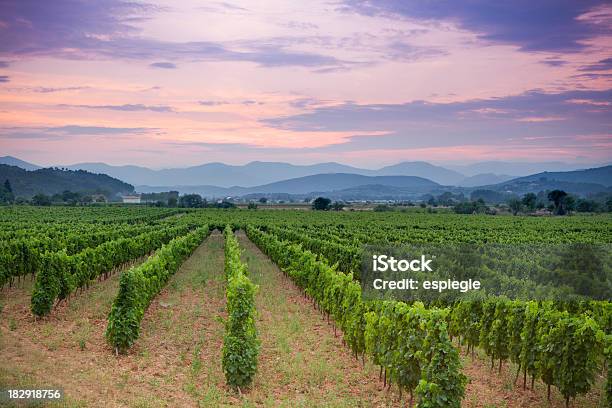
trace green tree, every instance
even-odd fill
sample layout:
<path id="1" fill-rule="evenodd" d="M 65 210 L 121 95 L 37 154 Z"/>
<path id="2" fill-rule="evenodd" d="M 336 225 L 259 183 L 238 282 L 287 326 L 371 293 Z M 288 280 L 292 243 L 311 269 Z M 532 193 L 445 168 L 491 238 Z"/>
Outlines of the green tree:
<path id="1" fill-rule="evenodd" d="M 344 208 L 344 204 L 338 201 L 336 201 L 331 205 L 331 209 L 335 211 L 340 211 Z"/>
<path id="2" fill-rule="evenodd" d="M 553 210 L 555 214 L 560 215 L 564 215 L 566 211 L 565 210 L 563 205 L 563 201 L 567 194 L 565 191 L 556 189 L 549 192 L 547 196 L 549 201 L 553 202 Z"/>
<path id="3" fill-rule="evenodd" d="M 533 211 L 536 208 L 537 198 L 536 194 L 532 193 L 528 193 L 523 196 L 523 197 L 521 201 L 522 205 L 529 211 Z"/>
<path id="4" fill-rule="evenodd" d="M 569 213 L 576 210 L 576 201 L 574 197 L 570 195 L 568 195 L 562 199 L 562 204 L 566 212 Z"/>
<path id="5" fill-rule="evenodd" d="M 328 198 L 322 197 L 318 197 L 313 201 L 312 205 L 312 209 L 315 210 L 329 210 L 331 204 L 331 200 Z"/>
<path id="6" fill-rule="evenodd" d="M 5 203 L 11 203 L 13 202 L 15 197 L 14 196 L 13 192 L 12 187 L 8 179 L 7 178 L 2 188 L 0 188 L 0 202 Z"/>
<path id="7" fill-rule="evenodd" d="M 596 201 L 588 199 L 582 199 L 582 198 L 577 200 L 576 210 L 583 213 L 588 212 L 595 212 L 599 210 L 600 205 Z"/>
<path id="8" fill-rule="evenodd" d="M 517 215 L 522 209 L 523 205 L 522 201 L 516 198 L 513 198 L 508 201 L 508 205 L 513 215 Z"/>
<path id="9" fill-rule="evenodd" d="M 179 205 L 180 207 L 191 208 L 198 208 L 202 207 L 203 202 L 201 196 L 197 194 L 187 194 L 182 196 L 181 196 L 179 200 Z"/>
<path id="10" fill-rule="evenodd" d="M 44 194 L 40 193 L 35 195 L 34 195 L 31 200 L 32 204 L 38 206 L 50 206 L 51 204 L 51 198 Z"/>
<path id="11" fill-rule="evenodd" d="M 256 209 L 258 208 L 257 204 L 253 202 L 249 202 L 247 208 L 250 209 Z"/>

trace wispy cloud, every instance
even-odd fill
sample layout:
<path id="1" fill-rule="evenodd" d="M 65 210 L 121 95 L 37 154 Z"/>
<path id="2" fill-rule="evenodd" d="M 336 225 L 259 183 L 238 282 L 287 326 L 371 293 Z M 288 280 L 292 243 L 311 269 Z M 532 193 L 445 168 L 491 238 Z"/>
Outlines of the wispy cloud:
<path id="1" fill-rule="evenodd" d="M 202 6 L 198 7 L 198 10 L 217 13 L 222 13 L 222 14 L 226 13 L 239 12 L 248 12 L 249 10 L 245 8 L 226 2 L 208 2 L 207 6 Z"/>
<path id="2" fill-rule="evenodd" d="M 152 128 L 132 127 L 118 127 L 96 126 L 70 125 L 65 126 L 45 127 L 4 127 L 0 128 L 0 139 L 13 140 L 69 140 L 79 136 L 113 136 L 135 134 L 142 134 L 155 131 L 157 130 Z"/>
<path id="3" fill-rule="evenodd" d="M 246 100 L 233 101 L 219 100 L 202 100 L 198 101 L 198 104 L 204 106 L 217 106 L 237 104 L 245 106 L 262 105 L 266 104 L 264 102 L 251 99 Z"/>
<path id="4" fill-rule="evenodd" d="M 0 83 L 5 83 L 10 81 L 9 76 L 4 75 L 0 75 Z"/>
<path id="5" fill-rule="evenodd" d="M 584 66 L 579 69 L 582 71 L 601 71 L 612 70 L 612 58 L 606 58 L 595 63 Z"/>
<path id="6" fill-rule="evenodd" d="M 612 106 L 605 103 L 612 99 L 612 90 L 599 91 L 571 91 L 555 94 L 536 91 L 511 96 L 446 103 L 416 101 L 400 104 L 363 104 L 347 103 L 317 107 L 305 113 L 262 120 L 267 125 L 287 131 L 304 132 L 352 132 L 366 135 L 370 132 L 388 132 L 382 135 L 353 137 L 332 149 L 361 149 L 425 147 L 480 143 L 500 144 L 507 139 L 514 139 L 527 136 L 536 137 L 566 138 L 579 134 L 609 134 L 612 138 L 612 125 L 609 120 L 612 115 Z M 577 104 L 575 100 L 586 100 L 590 103 Z"/>
<path id="7" fill-rule="evenodd" d="M 174 108 L 170 106 L 152 106 L 140 104 L 107 105 L 80 105 L 60 104 L 59 107 L 75 108 L 98 109 L 106 110 L 110 110 L 130 112 L 144 111 L 163 112 L 175 112 Z"/>
<path id="8" fill-rule="evenodd" d="M 607 24 L 593 24 L 587 18 L 579 18 L 584 14 L 609 3 L 605 0 L 563 1 L 547 0 L 533 2 L 518 1 L 493 2 L 486 0 L 438 0 L 434 2 L 427 2 L 395 0 L 382 0 L 374 2 L 366 0 L 344 0 L 342 9 L 367 15 L 384 15 L 410 19 L 451 21 L 463 28 L 477 33 L 481 39 L 494 42 L 516 44 L 526 51 L 578 52 L 586 47 L 585 41 L 600 35 L 608 35 L 612 33 L 612 28 Z"/>
<path id="9" fill-rule="evenodd" d="M 323 55 L 311 52 L 301 52 L 289 50 L 276 43 L 254 41 L 243 43 L 241 49 L 233 49 L 231 44 L 209 41 L 173 42 L 141 37 L 134 23 L 146 18 L 158 9 L 154 5 L 118 0 L 104 0 L 97 2 L 76 2 L 69 0 L 59 0 L 51 2 L 37 2 L 17 0 L 10 0 L 0 3 L 0 11 L 4 24 L 1 29 L 3 40 L 0 44 L 0 54 L 9 55 L 49 56 L 74 59 L 109 58 L 148 60 L 160 59 L 164 60 L 231 61 L 251 62 L 266 67 L 300 66 L 305 67 L 321 67 L 338 66 L 346 63 L 330 55 Z M 151 66 L 159 68 L 172 68 L 168 62 L 153 62 Z M 233 7 L 227 3 L 218 3 L 227 9 Z"/>
<path id="10" fill-rule="evenodd" d="M 83 86 L 73 86 L 71 87 L 37 87 L 29 88 L 32 92 L 41 93 L 53 93 L 60 92 L 73 91 L 89 89 L 91 87 Z"/>
<path id="11" fill-rule="evenodd" d="M 154 62 L 156 63 L 151 63 L 149 66 L 153 68 L 170 69 L 175 69 L 177 68 L 176 64 L 169 62 Z"/>

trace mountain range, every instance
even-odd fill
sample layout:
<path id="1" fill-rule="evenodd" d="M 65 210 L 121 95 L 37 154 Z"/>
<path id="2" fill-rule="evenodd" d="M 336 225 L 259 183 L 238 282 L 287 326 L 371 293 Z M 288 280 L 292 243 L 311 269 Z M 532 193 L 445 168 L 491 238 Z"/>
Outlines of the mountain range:
<path id="1" fill-rule="evenodd" d="M 489 161 L 462 166 L 440 166 L 421 161 L 408 161 L 376 169 L 365 169 L 333 162 L 308 165 L 296 165 L 287 163 L 254 161 L 244 165 L 230 165 L 222 163 L 209 163 L 183 168 L 173 168 L 157 170 L 133 165 L 115 166 L 102 163 L 80 163 L 69 165 L 57 165 L 56 167 L 106 174 L 137 186 L 162 186 L 167 188 L 182 186 L 199 186 L 208 185 L 228 188 L 235 186 L 252 187 L 305 176 L 330 173 L 344 173 L 368 176 L 380 176 L 399 175 L 423 177 L 442 185 L 447 185 L 467 187 L 495 184 L 523 176 L 545 171 L 564 171 L 576 169 L 580 166 L 559 162 L 544 162 L 538 163 Z M 0 164 L 14 165 L 29 170 L 34 170 L 42 167 L 10 156 L 0 157 Z"/>
<path id="2" fill-rule="evenodd" d="M 239 196 L 253 198 L 263 195 L 298 199 L 321 195 L 343 200 L 406 199 L 416 199 L 425 194 L 438 194 L 445 191 L 468 194 L 477 189 L 490 190 L 506 194 L 521 194 L 558 188 L 576 194 L 584 195 L 612 191 L 612 166 L 582 170 L 564 171 L 546 171 L 519 177 L 493 173 L 479 173 L 468 176 L 451 169 L 420 161 L 416 162 L 404 162 L 374 170 L 358 168 L 333 162 L 309 165 L 297 165 L 273 162 L 252 162 L 242 166 L 211 163 L 185 168 L 156 170 L 135 166 L 113 166 L 102 163 L 86 163 L 60 167 L 94 173 L 107 174 L 115 178 L 136 184 L 136 191 L 145 193 L 175 190 L 182 194 L 197 193 L 206 197 Z M 34 173 L 41 171 L 38 166 L 10 156 L 0 158 L 0 163 L 10 163 Z M 544 167 L 545 163 L 521 163 L 499 162 L 499 168 L 519 171 L 522 165 L 532 168 Z M 482 170 L 490 170 L 497 161 L 472 164 L 465 172 L 470 174 Z M 551 161 L 551 168 L 559 167 L 559 163 Z M 139 185 L 135 180 L 148 183 Z"/>

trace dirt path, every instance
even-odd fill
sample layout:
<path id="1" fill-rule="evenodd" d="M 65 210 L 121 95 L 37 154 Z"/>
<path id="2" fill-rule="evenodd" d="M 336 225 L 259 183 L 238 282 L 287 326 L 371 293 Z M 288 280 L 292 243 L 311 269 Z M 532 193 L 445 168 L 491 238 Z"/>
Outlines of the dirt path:
<path id="1" fill-rule="evenodd" d="M 335 337 L 333 330 L 300 291 L 243 233 L 239 232 L 238 237 L 243 252 L 243 260 L 247 263 L 251 279 L 260 287 L 255 301 L 259 315 L 257 325 L 262 343 L 258 371 L 252 388 L 244 398 L 252 403 L 268 406 L 306 407 L 319 406 L 335 407 L 380 406 L 399 406 L 395 393 L 387 393 L 378 379 L 378 370 L 369 364 L 364 367 L 350 355 L 350 351 L 342 345 L 341 337 Z"/>
<path id="2" fill-rule="evenodd" d="M 140 337 L 127 356 L 115 357 L 104 339 L 107 316 L 118 287 L 119 274 L 97 284 L 81 295 L 74 297 L 69 305 L 61 306 L 45 319 L 35 322 L 24 308 L 29 302 L 29 288 L 7 291 L 2 294 L 5 307 L 1 313 L 0 330 L 0 388 L 8 386 L 59 386 L 65 390 L 67 397 L 65 406 L 141 406 L 184 406 L 213 405 L 217 394 L 222 395 L 222 375 L 220 367 L 220 349 L 222 344 L 223 324 L 217 318 L 224 315 L 225 301 L 223 278 L 223 243 L 221 234 L 217 233 L 207 239 L 181 267 L 161 293 L 154 299 L 143 320 Z M 214 401 L 206 405 L 208 398 Z"/>
<path id="3" fill-rule="evenodd" d="M 551 401 L 547 402 L 547 387 L 542 381 L 536 381 L 534 390 L 530 389 L 530 380 L 528 380 L 527 390 L 522 389 L 522 375 L 515 384 L 517 366 L 506 361 L 500 374 L 496 365 L 494 369 L 490 369 L 490 360 L 481 349 L 474 359 L 465 355 L 465 350 L 461 351 L 462 362 L 464 367 L 463 371 L 471 381 L 466 387 L 466 396 L 461 406 L 472 408 L 502 407 L 509 408 L 565 408 L 565 400 L 559 391 L 554 387 L 552 388 Z M 607 407 L 604 394 L 605 378 L 601 372 L 596 375 L 596 382 L 588 394 L 579 396 L 570 402 L 570 407 L 579 408 L 602 408 Z"/>

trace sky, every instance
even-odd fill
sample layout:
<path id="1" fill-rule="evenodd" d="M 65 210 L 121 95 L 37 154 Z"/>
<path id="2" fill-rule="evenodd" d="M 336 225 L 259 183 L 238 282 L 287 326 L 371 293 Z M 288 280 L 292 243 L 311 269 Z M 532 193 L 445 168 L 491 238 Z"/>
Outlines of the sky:
<path id="1" fill-rule="evenodd" d="M 608 1 L 578 0 L 421 0 L 200 1 L 66 0 L 43 1 L 0 0 L 0 155 L 10 155 L 41 165 L 105 162 L 114 165 L 133 164 L 155 168 L 188 166 L 211 162 L 241 164 L 256 160 L 302 164 L 333 161 L 372 168 L 404 161 L 422 160 L 442 164 L 496 160 L 513 161 L 564 161 L 570 163 L 600 164 L 612 162 L 612 4 Z"/>

